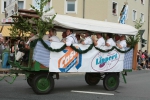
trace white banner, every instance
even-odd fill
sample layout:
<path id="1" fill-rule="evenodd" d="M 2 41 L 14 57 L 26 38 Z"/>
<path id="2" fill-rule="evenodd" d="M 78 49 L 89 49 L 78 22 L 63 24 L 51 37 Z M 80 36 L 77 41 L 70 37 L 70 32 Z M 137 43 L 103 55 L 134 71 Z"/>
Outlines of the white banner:
<path id="1" fill-rule="evenodd" d="M 104 53 L 100 52 L 93 47 L 92 50 L 91 50 L 84 54 L 80 54 L 76 52 L 70 47 L 66 47 L 63 51 L 56 53 L 58 52 L 50 52 L 50 56 L 49 69 L 50 72 L 119 72 L 123 71 L 123 66 L 124 54 L 122 53 L 120 53 L 116 50 L 111 51 L 107 53 Z M 89 46 L 90 45 L 74 44 L 75 47 L 80 50 L 84 50 L 88 48 Z M 51 45 L 51 47 L 57 49 L 63 46 L 65 44 L 61 43 L 52 42 Z M 110 46 L 109 48 L 105 46 L 100 49 L 106 50 L 111 48 Z"/>
<path id="2" fill-rule="evenodd" d="M 18 0 L 6 0 L 6 5 L 7 5 L 5 9 L 5 18 L 7 18 L 18 13 Z"/>

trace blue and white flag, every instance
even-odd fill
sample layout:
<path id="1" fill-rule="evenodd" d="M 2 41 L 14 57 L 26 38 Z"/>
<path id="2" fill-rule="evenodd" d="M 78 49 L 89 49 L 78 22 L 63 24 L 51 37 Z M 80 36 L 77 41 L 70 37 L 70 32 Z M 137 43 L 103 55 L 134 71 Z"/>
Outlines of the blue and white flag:
<path id="1" fill-rule="evenodd" d="M 120 16 L 120 18 L 119 23 L 124 24 L 125 24 L 125 20 L 127 19 L 128 7 L 128 5 L 126 3 L 122 9 Z"/>

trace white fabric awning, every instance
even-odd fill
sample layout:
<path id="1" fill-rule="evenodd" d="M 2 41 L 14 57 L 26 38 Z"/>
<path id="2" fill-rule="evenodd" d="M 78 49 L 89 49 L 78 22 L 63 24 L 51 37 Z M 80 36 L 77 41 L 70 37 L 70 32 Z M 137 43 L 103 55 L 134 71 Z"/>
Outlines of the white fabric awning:
<path id="1" fill-rule="evenodd" d="M 58 13 L 53 21 L 55 26 L 57 26 L 68 29 L 83 30 L 85 30 L 93 32 L 97 32 L 110 33 L 119 34 L 132 35 L 136 35 L 138 32 L 139 31 L 132 26 L 124 24 L 116 23 L 102 21 L 87 19 L 80 18 L 64 15 L 60 15 Z M 44 15 L 42 18 L 44 18 L 44 21 L 46 17 L 47 18 L 51 17 L 51 15 L 45 14 Z"/>

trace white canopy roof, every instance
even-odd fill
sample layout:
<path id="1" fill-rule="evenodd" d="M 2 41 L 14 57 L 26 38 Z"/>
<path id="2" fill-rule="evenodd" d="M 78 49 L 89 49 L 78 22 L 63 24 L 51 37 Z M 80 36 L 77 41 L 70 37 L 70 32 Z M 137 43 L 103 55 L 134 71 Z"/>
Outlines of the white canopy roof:
<path id="1" fill-rule="evenodd" d="M 65 15 L 61 15 L 57 14 L 53 22 L 54 22 L 54 25 L 60 27 L 68 29 L 73 29 L 78 30 L 82 31 L 80 30 L 85 30 L 93 32 L 97 32 L 110 33 L 119 34 L 132 35 L 136 35 L 138 32 L 138 30 L 133 27 L 129 25 L 117 23 L 108 22 L 95 20 L 87 19 L 79 18 Z M 45 17 L 50 17 L 51 14 L 49 13 L 45 13 L 47 14 L 44 14 L 43 18 L 45 19 Z"/>

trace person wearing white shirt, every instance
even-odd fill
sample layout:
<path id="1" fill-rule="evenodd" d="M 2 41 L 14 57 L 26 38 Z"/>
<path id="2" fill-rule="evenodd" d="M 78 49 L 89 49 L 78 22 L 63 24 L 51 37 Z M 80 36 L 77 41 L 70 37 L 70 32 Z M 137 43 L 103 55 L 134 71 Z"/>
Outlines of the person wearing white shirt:
<path id="1" fill-rule="evenodd" d="M 106 37 L 107 38 L 106 45 L 106 46 L 110 47 L 108 46 L 116 46 L 116 44 L 112 38 L 112 34 L 108 33 Z"/>
<path id="2" fill-rule="evenodd" d="M 84 38 L 84 41 L 81 42 L 81 44 L 86 45 L 92 44 L 93 42 L 91 38 L 91 36 L 89 32 L 86 32 L 85 35 L 81 35 L 82 38 Z"/>
<path id="3" fill-rule="evenodd" d="M 115 42 L 118 43 L 120 42 L 120 35 L 116 34 L 114 38 Z"/>
<path id="4" fill-rule="evenodd" d="M 71 46 L 71 44 L 78 43 L 77 39 L 73 33 L 73 30 L 71 29 L 67 29 L 66 32 L 66 36 L 67 34 L 66 40 L 62 41 L 65 43 L 66 43 L 67 46 Z"/>
<path id="5" fill-rule="evenodd" d="M 32 33 L 31 32 L 30 37 L 27 43 L 26 42 L 27 45 L 31 43 L 30 42 L 35 40 L 39 38 L 37 34 Z"/>
<path id="6" fill-rule="evenodd" d="M 120 42 L 116 44 L 118 48 L 122 49 L 126 47 L 127 45 L 125 38 L 125 35 L 122 35 L 120 38 Z"/>
<path id="7" fill-rule="evenodd" d="M 105 45 L 105 41 L 104 38 L 103 38 L 101 33 L 97 33 L 96 36 L 98 40 L 95 39 L 95 37 L 92 37 L 93 42 L 95 46 L 96 47 L 100 48 L 100 47 Z"/>
<path id="8" fill-rule="evenodd" d="M 62 41 L 66 40 L 67 34 L 66 36 L 66 32 L 63 32 L 62 34 L 62 38 L 61 42 L 64 42 Z"/>
<path id="9" fill-rule="evenodd" d="M 49 40 L 55 42 L 60 42 L 60 40 L 56 35 L 56 30 L 55 29 L 51 29 L 49 32 L 50 37 Z"/>

